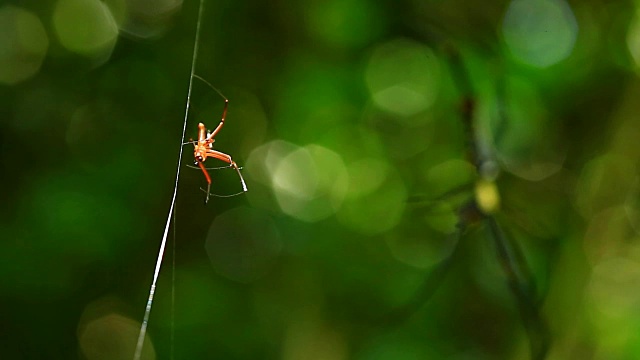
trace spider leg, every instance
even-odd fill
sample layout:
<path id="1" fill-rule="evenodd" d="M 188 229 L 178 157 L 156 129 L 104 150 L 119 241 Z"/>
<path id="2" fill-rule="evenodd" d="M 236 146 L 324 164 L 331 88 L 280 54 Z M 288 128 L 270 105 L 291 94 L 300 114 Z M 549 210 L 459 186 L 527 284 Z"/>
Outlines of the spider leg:
<path id="1" fill-rule="evenodd" d="M 209 134 L 206 139 L 207 142 L 213 142 L 213 140 L 219 131 L 220 131 L 224 124 L 226 117 L 228 108 L 229 100 L 225 98 L 224 100 L 225 102 L 221 120 L 217 127 L 216 127 L 214 131 Z"/>
<path id="2" fill-rule="evenodd" d="M 229 166 L 211 167 L 205 167 L 206 170 L 218 170 L 227 169 L 231 169 L 234 167 L 230 165 Z M 200 169 L 200 167 L 199 166 L 185 165 L 187 167 L 194 169 Z M 238 168 L 241 170 L 244 168 L 240 167 Z"/>
<path id="3" fill-rule="evenodd" d="M 208 156 L 224 161 L 228 163 L 233 167 L 235 168 L 240 178 L 242 186 L 244 192 L 248 191 L 244 180 L 239 168 L 235 162 L 232 159 L 230 155 L 215 150 L 209 149 L 207 151 L 207 156 Z"/>
<path id="4" fill-rule="evenodd" d="M 205 204 L 208 203 L 209 197 L 210 197 L 210 193 L 211 179 L 202 162 L 198 162 L 198 165 L 203 172 L 205 176 L 206 180 L 208 184 L 207 187 L 207 192 L 206 190 L 207 195 L 205 200 Z"/>
<path id="5" fill-rule="evenodd" d="M 225 121 L 227 113 L 228 105 L 229 101 L 223 93 L 206 80 L 198 75 L 194 74 L 193 76 L 204 83 L 214 91 L 221 97 L 223 98 L 225 102 L 221 120 L 217 127 L 212 133 L 206 134 L 206 137 L 201 136 L 203 135 L 202 128 L 204 128 L 204 124 L 198 124 L 201 128 L 201 132 L 200 141 L 206 140 L 208 144 L 213 142 L 213 138 L 215 137 L 222 127 Z"/>
<path id="6" fill-rule="evenodd" d="M 207 140 L 207 131 L 205 126 L 203 123 L 199 123 L 198 126 L 199 129 L 198 134 L 198 143 L 206 142 Z"/>

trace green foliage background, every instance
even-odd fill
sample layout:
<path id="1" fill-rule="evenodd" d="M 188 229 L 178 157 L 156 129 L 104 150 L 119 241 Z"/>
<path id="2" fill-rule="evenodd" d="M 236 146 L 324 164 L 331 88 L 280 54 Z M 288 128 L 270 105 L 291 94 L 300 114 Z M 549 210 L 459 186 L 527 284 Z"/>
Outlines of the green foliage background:
<path id="1" fill-rule="evenodd" d="M 495 182 L 501 199 L 496 219 L 521 248 L 540 294 L 541 312 L 552 334 L 548 359 L 630 359 L 640 357 L 640 280 L 638 148 L 638 65 L 635 60 L 638 5 L 631 1 L 570 1 L 577 25 L 577 39 L 569 55 L 551 65 L 529 64 L 519 58 L 502 29 L 509 2 L 335 0 L 299 2 L 206 1 L 196 71 L 230 98 L 228 121 L 214 145 L 243 165 L 249 191 L 245 196 L 216 199 L 204 206 L 200 171 L 182 167 L 175 227 L 175 257 L 170 242 L 150 319 L 147 358 L 170 359 L 173 341 L 175 359 L 517 359 L 529 357 L 527 333 L 483 222 L 471 224 L 462 238 L 452 264 L 430 299 L 405 318 L 389 319 L 394 310 L 412 301 L 429 274 L 450 254 L 457 207 L 475 192 L 440 198 L 458 185 L 476 182 L 461 119 L 463 96 L 472 96 L 478 143 L 494 155 L 501 170 Z M 172 1 L 147 2 L 130 22 L 159 32 L 143 38 L 122 32 L 106 57 L 74 51 L 62 42 L 54 15 L 58 1 L 9 1 L 40 18 L 49 43 L 40 70 L 24 80 L 0 85 L 2 200 L 0 226 L 1 357 L 5 359 L 131 359 L 171 198 L 188 84 L 198 2 L 191 0 L 164 14 L 159 10 Z M 195 137 L 198 121 L 214 127 L 222 110 L 222 99 L 196 80 L 186 137 Z M 400 78 L 416 99 L 395 95 L 399 102 L 381 108 L 376 89 Z M 214 192 L 227 195 L 240 189 L 233 171 L 212 170 Z M 452 54 L 458 54 L 470 78 L 471 90 L 457 87 Z M 522 26 L 514 41 L 521 47 L 539 39 L 538 28 Z M 17 73 L 28 58 L 3 62 L 4 73 Z M 530 56 L 553 52 L 563 39 L 553 38 Z M 372 59 L 394 51 L 405 54 L 379 66 Z M 76 33 L 86 35 L 97 22 L 88 18 Z M 116 16 L 127 2 L 106 1 Z M 185 147 L 185 163 L 190 164 L 191 148 Z"/>

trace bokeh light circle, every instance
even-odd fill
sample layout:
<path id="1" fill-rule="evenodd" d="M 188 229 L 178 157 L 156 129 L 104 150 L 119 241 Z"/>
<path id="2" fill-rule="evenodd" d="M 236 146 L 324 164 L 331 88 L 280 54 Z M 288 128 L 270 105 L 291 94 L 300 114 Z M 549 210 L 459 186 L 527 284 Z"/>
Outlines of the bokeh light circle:
<path id="1" fill-rule="evenodd" d="M 624 204 L 630 192 L 633 188 L 635 184 L 635 168 L 634 163 L 627 158 L 619 156 L 616 154 L 609 153 L 592 159 L 584 166 L 579 178 L 575 191 L 575 204 L 580 214 L 586 218 L 590 218 L 600 211 L 609 207 Z"/>
<path id="2" fill-rule="evenodd" d="M 586 288 L 586 309 L 592 324 L 595 328 L 598 340 L 600 346 L 611 349 L 618 349 L 626 347 L 632 344 L 637 344 L 639 337 L 640 303 L 640 289 L 637 285 L 640 281 L 640 262 L 626 257 L 613 257 L 601 262 L 594 267 L 588 284 Z M 608 358 L 611 356 L 605 356 L 597 358 Z"/>
<path id="3" fill-rule="evenodd" d="M 624 205 L 625 215 L 637 234 L 640 233 L 640 177 L 636 177 L 632 187 L 629 192 L 625 201 Z"/>
<path id="4" fill-rule="evenodd" d="M 0 7 L 0 83 L 12 85 L 28 79 L 38 72 L 48 49 L 49 41 L 43 25 L 39 18 L 32 13 L 21 8 L 9 5 Z"/>
<path id="5" fill-rule="evenodd" d="M 512 55 L 521 62 L 538 67 L 544 68 L 555 64 L 567 58 L 573 50 L 577 38 L 578 26 L 574 15 L 568 4 L 562 0 L 513 0 L 506 11 L 502 26 L 502 34 L 505 42 Z"/>
<path id="6" fill-rule="evenodd" d="M 251 184 L 250 191 L 246 193 L 247 200 L 255 207 L 266 209 L 273 212 L 280 212 L 280 207 L 273 191 L 273 177 L 278 165 L 282 160 L 286 156 L 300 147 L 296 145 L 282 140 L 274 140 L 263 144 L 253 149 L 248 156 L 244 166 L 247 182 Z"/>
<path id="7" fill-rule="evenodd" d="M 249 177 L 263 185 L 270 187 L 272 186 L 272 179 L 278 165 L 285 156 L 300 148 L 296 145 L 282 140 L 274 140 L 257 147 L 250 153 L 246 163 L 246 170 L 248 177 Z"/>
<path id="8" fill-rule="evenodd" d="M 628 49 L 631 56 L 635 63 L 636 67 L 636 71 L 640 71 L 640 11 L 636 11 L 636 13 L 629 27 L 626 40 Z"/>
<path id="9" fill-rule="evenodd" d="M 157 37 L 165 33 L 172 23 L 173 16 L 180 10 L 183 0 L 106 0 L 105 2 L 111 10 L 122 33 L 135 38 L 146 39 Z"/>
<path id="10" fill-rule="evenodd" d="M 301 220 L 309 222 L 319 221 L 332 215 L 340 206 L 346 194 L 348 184 L 347 171 L 342 158 L 336 153 L 327 148 L 313 144 L 298 149 L 290 153 L 280 161 L 273 175 L 273 187 L 279 205 L 284 213 Z"/>
<path id="11" fill-rule="evenodd" d="M 307 149 L 301 148 L 286 156 L 280 164 L 273 179 L 275 188 L 287 193 L 292 196 L 304 200 L 309 200 L 313 198 L 319 186 L 319 172 L 311 155 Z"/>
<path id="12" fill-rule="evenodd" d="M 98 61 L 104 61 L 108 59 L 116 43 L 118 32 L 117 24 L 109 8 L 99 0 L 58 0 L 53 15 L 53 24 L 60 43 L 67 49 L 73 52 L 96 59 Z"/>
<path id="13" fill-rule="evenodd" d="M 348 195 L 351 197 L 359 197 L 371 193 L 380 187 L 383 183 L 385 179 L 385 176 L 379 176 L 388 172 L 388 165 L 382 160 L 375 158 L 365 158 L 351 164 L 348 169 L 349 175 L 349 186 Z"/>
<path id="14" fill-rule="evenodd" d="M 79 346 L 84 359 L 93 360 L 127 359 L 132 358 L 135 351 L 141 323 L 124 315 L 121 310 L 123 306 L 121 301 L 113 297 L 105 297 L 92 302 L 85 307 L 78 325 L 77 332 Z M 156 359 L 156 353 L 152 342 L 147 332 L 141 354 L 141 359 L 148 360 Z"/>
<path id="15" fill-rule="evenodd" d="M 427 109 L 433 104 L 438 93 L 440 74 L 439 63 L 431 49 L 426 46 L 411 40 L 401 38 L 379 45 L 373 52 L 366 67 L 365 79 L 374 102 L 380 109 L 402 116 L 411 116 Z"/>
<path id="16" fill-rule="evenodd" d="M 611 258 L 622 252 L 623 247 L 633 241 L 632 236 L 631 226 L 626 215 L 625 209 L 622 205 L 605 209 L 593 215 L 590 220 L 584 235 L 584 252 L 587 259 L 592 265 L 596 265 L 605 259 Z"/>

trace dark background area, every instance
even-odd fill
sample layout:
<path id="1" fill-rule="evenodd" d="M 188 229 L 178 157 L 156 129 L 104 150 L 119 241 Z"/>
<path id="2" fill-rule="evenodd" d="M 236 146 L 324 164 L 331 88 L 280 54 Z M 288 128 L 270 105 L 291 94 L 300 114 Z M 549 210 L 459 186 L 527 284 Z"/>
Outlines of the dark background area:
<path id="1" fill-rule="evenodd" d="M 640 356 L 640 184 L 638 175 L 640 32 L 639 7 L 632 1 L 499 1 L 473 4 L 463 1 L 314 0 L 305 2 L 205 1 L 195 73 L 215 85 L 230 101 L 227 122 L 213 145 L 241 164 L 249 191 L 241 196 L 205 200 L 203 172 L 185 166 L 193 163 L 191 145 L 185 145 L 176 210 L 148 328 L 144 359 L 308 359 L 312 360 L 515 359 L 632 359 Z M 0 227 L 0 357 L 6 359 L 132 359 L 170 204 L 185 108 L 199 2 L 172 0 L 25 0 L 0 3 L 0 166 L 2 187 Z M 194 80 L 186 137 L 197 137 L 198 121 L 213 129 L 220 120 L 224 100 L 198 79 Z M 225 196 L 242 190 L 234 170 L 211 170 L 212 192 Z M 210 158 L 206 166 L 225 166 Z"/>

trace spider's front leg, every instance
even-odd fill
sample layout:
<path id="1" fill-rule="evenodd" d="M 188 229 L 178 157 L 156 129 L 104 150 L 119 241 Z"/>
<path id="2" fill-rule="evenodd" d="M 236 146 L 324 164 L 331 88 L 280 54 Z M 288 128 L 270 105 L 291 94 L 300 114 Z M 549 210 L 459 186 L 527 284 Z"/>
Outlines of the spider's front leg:
<path id="1" fill-rule="evenodd" d="M 228 108 L 229 100 L 225 98 L 225 103 L 223 111 L 221 120 L 215 130 L 208 135 L 207 140 L 209 140 L 213 143 L 213 140 L 217 134 L 222 128 L 225 122 L 226 117 Z"/>

